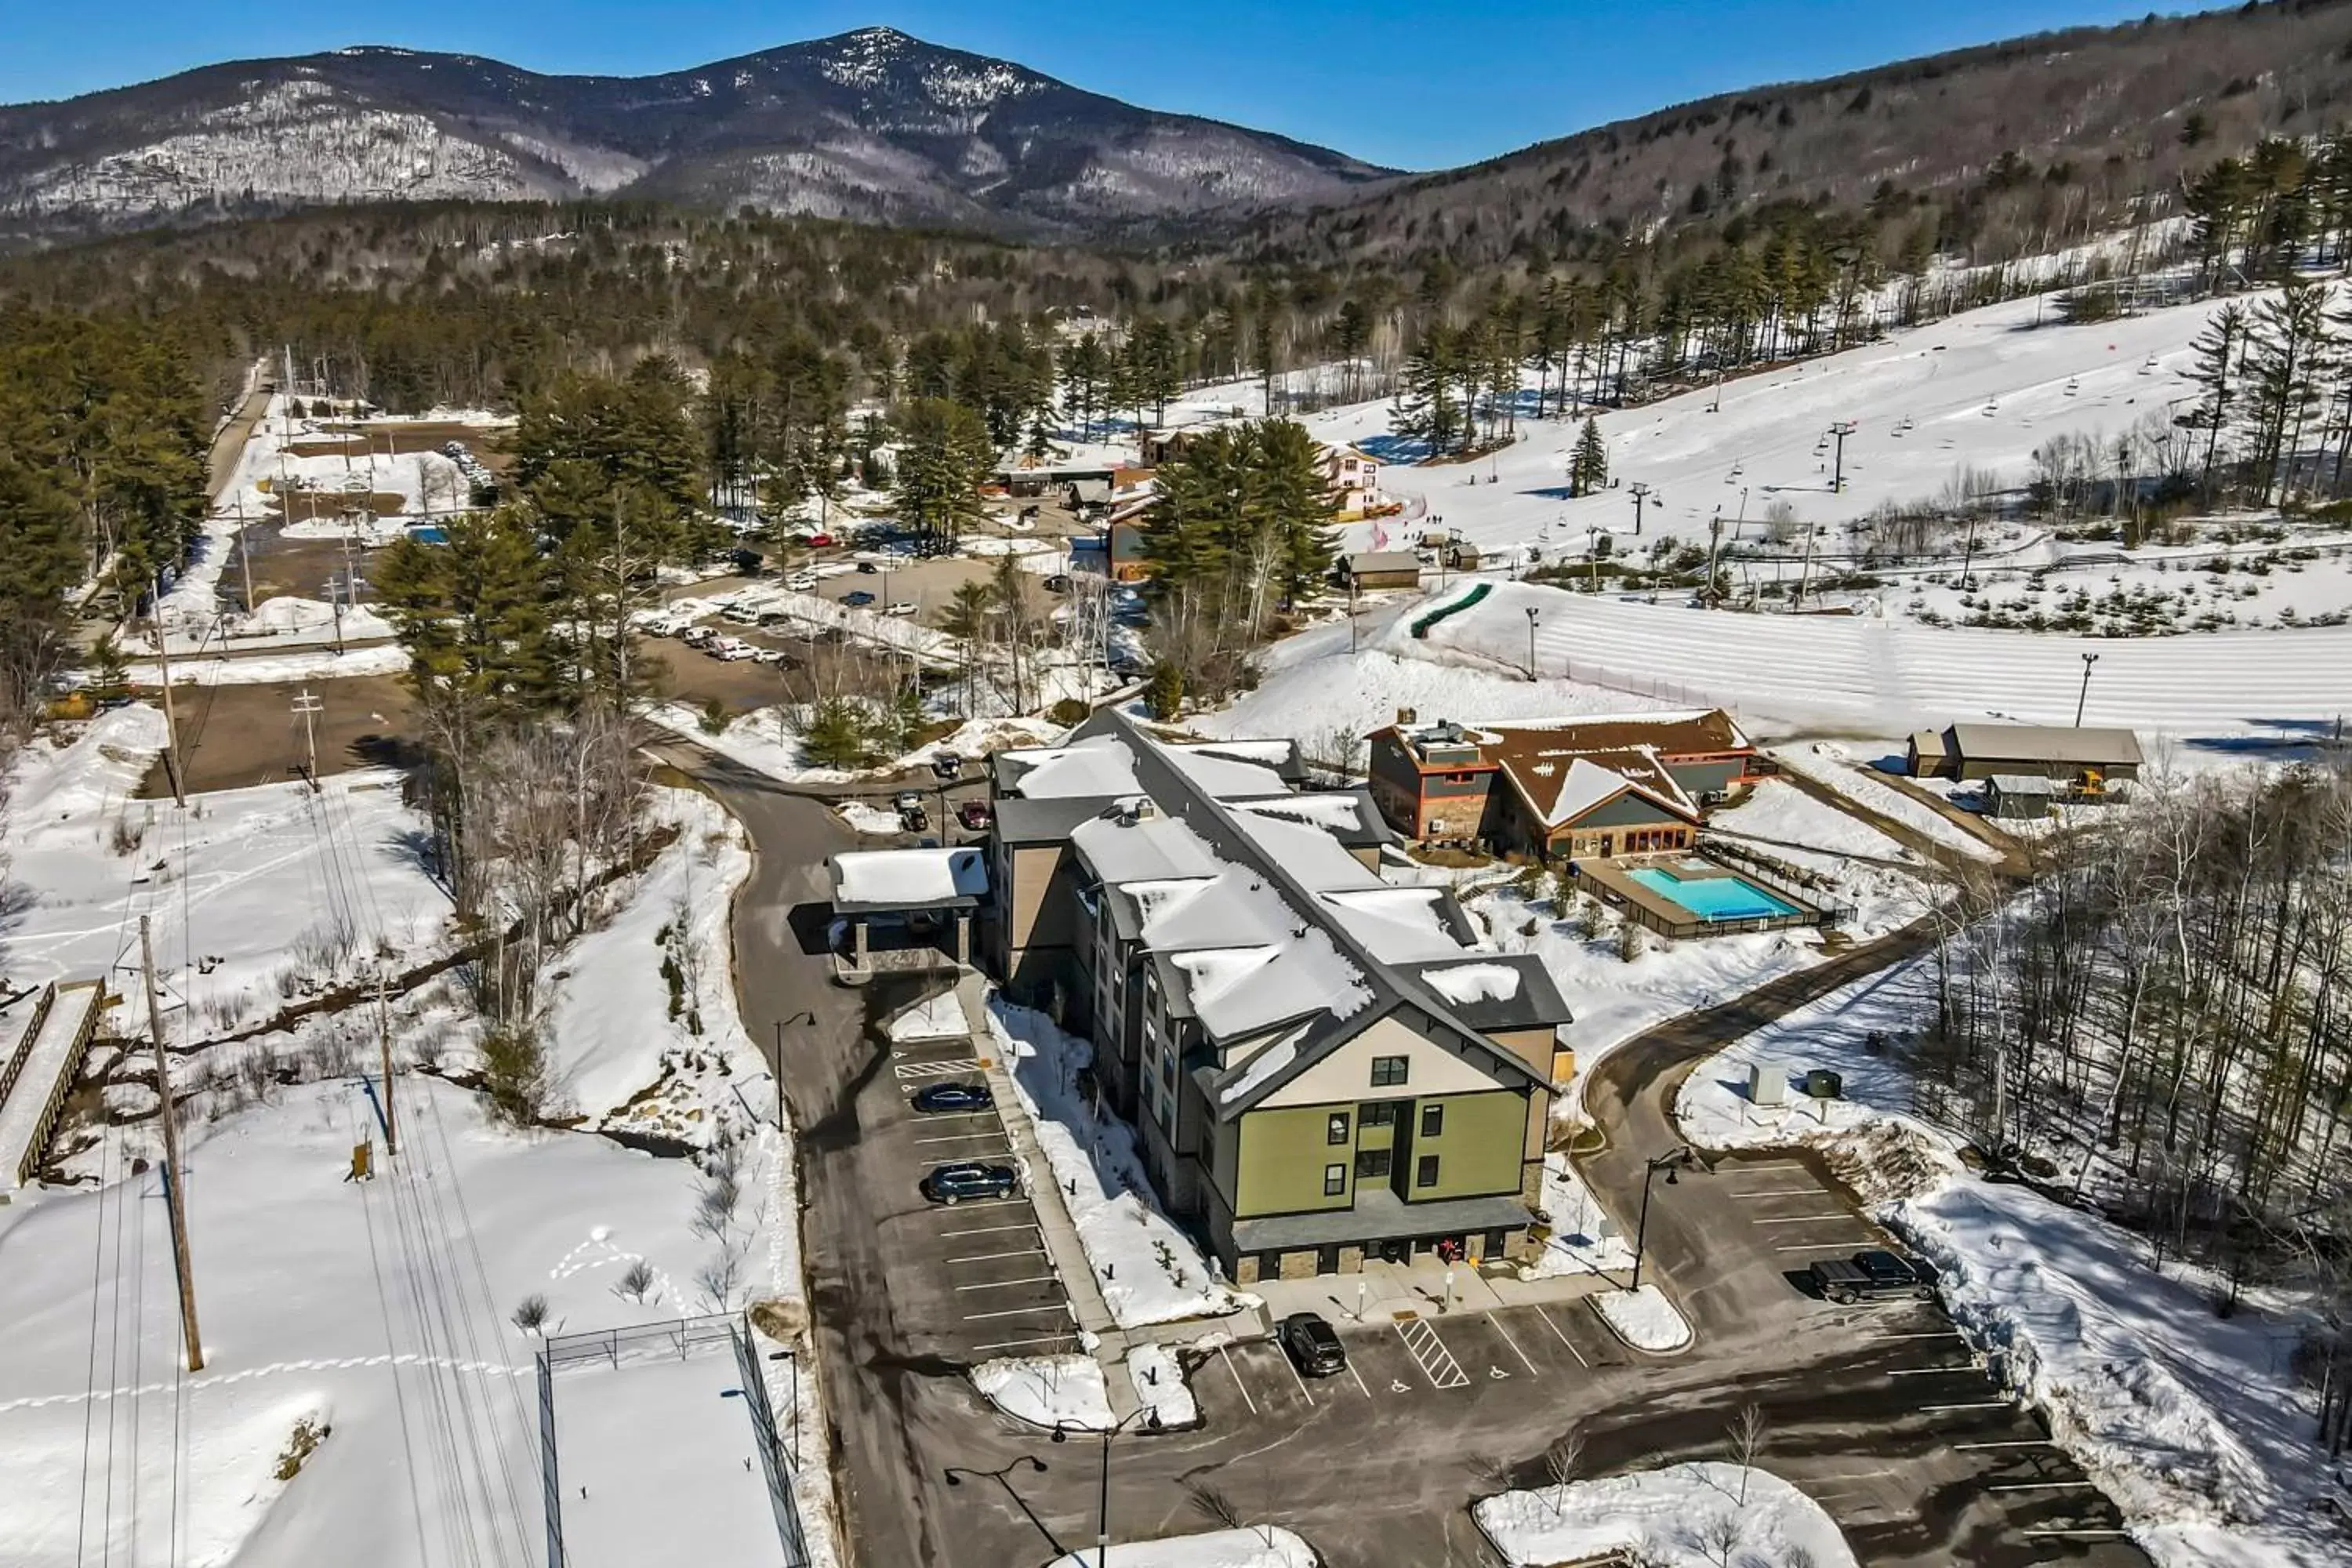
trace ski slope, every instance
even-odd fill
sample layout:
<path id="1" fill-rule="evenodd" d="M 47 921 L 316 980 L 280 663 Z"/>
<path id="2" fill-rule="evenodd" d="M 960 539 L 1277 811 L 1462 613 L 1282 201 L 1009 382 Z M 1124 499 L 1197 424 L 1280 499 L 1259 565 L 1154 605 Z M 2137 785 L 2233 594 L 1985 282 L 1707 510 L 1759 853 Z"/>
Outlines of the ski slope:
<path id="1" fill-rule="evenodd" d="M 1546 559 L 1585 552 L 1589 526 L 1631 537 L 1635 526 L 1632 483 L 1650 485 L 1643 542 L 1666 533 L 1701 542 L 1719 507 L 1728 542 L 1744 509 L 1752 536 L 1771 500 L 1788 501 L 1803 522 L 1833 524 L 1861 518 L 1881 502 L 1930 500 L 1960 466 L 1993 470 L 2010 487 L 2027 481 L 2035 448 L 2062 432 L 2122 434 L 2149 412 L 2167 416 L 2195 395 L 2184 374 L 2192 359 L 2189 344 L 2220 302 L 2203 301 L 2093 326 L 2055 325 L 2055 310 L 2029 299 L 1972 311 L 1847 353 L 1743 378 L 1713 388 L 1597 416 L 1618 488 L 1570 500 L 1567 462 L 1581 421 L 1519 421 L 1520 440 L 1489 459 L 1419 467 L 1417 445 L 1396 436 L 1388 402 L 1334 409 L 1306 421 L 1319 438 L 1356 444 L 1383 460 L 1381 489 L 1402 499 L 1425 500 L 1429 518 L 1386 525 L 1387 538 L 1434 518 L 1489 552 L 1541 545 Z M 1844 445 L 1844 492 L 1832 493 L 1833 449 L 1822 437 L 1839 420 L 1856 425 Z M 1373 523 L 1349 527 L 1348 548 L 1376 548 Z"/>
<path id="2" fill-rule="evenodd" d="M 2185 637 L 2121 639 L 1935 627 L 1864 617 L 1737 615 L 1669 605 L 1633 604 L 1525 584 L 1502 583 L 1476 605 L 1437 625 L 1417 644 L 1426 657 L 1526 673 L 1530 608 L 1535 611 L 1538 672 L 1636 689 L 1645 677 L 1678 701 L 1701 700 L 1804 725 L 1885 733 L 1983 719 L 2070 724 L 2082 692 L 2085 654 L 2095 655 L 2084 721 L 2157 731 L 2181 741 L 2319 731 L 2352 710 L 2352 627 L 2227 633 Z M 1402 616 L 1383 633 L 1382 647 L 1402 655 L 1416 644 Z"/>

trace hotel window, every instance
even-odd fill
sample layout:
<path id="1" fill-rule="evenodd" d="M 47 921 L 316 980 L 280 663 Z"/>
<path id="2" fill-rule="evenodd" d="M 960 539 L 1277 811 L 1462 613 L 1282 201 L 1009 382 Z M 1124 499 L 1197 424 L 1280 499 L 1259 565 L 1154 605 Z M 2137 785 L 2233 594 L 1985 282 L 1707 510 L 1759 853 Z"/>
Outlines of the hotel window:
<path id="1" fill-rule="evenodd" d="M 1356 1174 L 1360 1180 L 1384 1180 L 1391 1174 L 1392 1152 L 1382 1149 L 1362 1151 L 1358 1153 L 1356 1163 Z"/>
<path id="2" fill-rule="evenodd" d="M 1347 1166 L 1343 1163 L 1331 1163 L 1324 1168 L 1323 1194 L 1328 1196 L 1344 1195 L 1347 1185 Z"/>
<path id="3" fill-rule="evenodd" d="M 1431 1104 L 1422 1107 L 1420 1123 L 1420 1137 L 1424 1138 L 1436 1138 L 1444 1133 L 1444 1106 L 1440 1104 Z"/>
<path id="4" fill-rule="evenodd" d="M 1417 1188 L 1427 1188 L 1436 1186 L 1439 1179 L 1440 1157 L 1436 1155 L 1423 1155 L 1416 1162 L 1415 1184 Z"/>
<path id="5" fill-rule="evenodd" d="M 1330 1113 L 1327 1124 L 1327 1143 L 1332 1145 L 1346 1144 L 1349 1140 L 1349 1116 L 1347 1111 Z"/>
<path id="6" fill-rule="evenodd" d="M 1391 1126 L 1395 1123 L 1398 1105 L 1391 1101 L 1364 1102 L 1359 1109 L 1359 1123 L 1360 1127 Z"/>
<path id="7" fill-rule="evenodd" d="M 1382 1056 L 1373 1058 L 1371 1065 L 1370 1082 L 1373 1087 L 1395 1087 L 1406 1083 L 1410 1059 L 1404 1056 Z"/>

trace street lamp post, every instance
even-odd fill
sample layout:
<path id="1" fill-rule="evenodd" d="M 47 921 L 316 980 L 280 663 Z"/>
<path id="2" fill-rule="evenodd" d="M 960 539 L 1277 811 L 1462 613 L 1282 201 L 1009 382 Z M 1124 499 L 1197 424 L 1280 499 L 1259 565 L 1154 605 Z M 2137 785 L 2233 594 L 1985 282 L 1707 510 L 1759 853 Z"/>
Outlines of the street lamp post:
<path id="1" fill-rule="evenodd" d="M 2087 689 L 2093 667 L 2100 657 L 2097 652 L 2085 652 L 2081 656 L 2084 663 L 2084 674 L 2078 699 L 2078 706 L 2074 727 L 2081 728 L 2087 700 Z"/>
<path id="2" fill-rule="evenodd" d="M 1529 641 L 1528 679 L 1531 683 L 1538 680 L 1537 632 L 1540 610 L 1535 606 L 1527 606 L 1525 612 L 1528 622 Z"/>
<path id="3" fill-rule="evenodd" d="M 1107 1568 L 1109 1535 L 1108 1520 L 1108 1468 L 1112 1439 L 1135 1421 L 1143 1420 L 1149 1427 L 1156 1427 L 1160 1422 L 1157 1407 L 1146 1406 L 1113 1425 L 1100 1430 L 1101 1448 L 1098 1490 L 1098 1521 L 1097 1568 Z M 1057 1424 L 1050 1438 L 1055 1445 L 1067 1442 L 1067 1429 Z"/>
<path id="4" fill-rule="evenodd" d="M 1636 1253 L 1630 1289 L 1637 1290 L 1640 1287 L 1646 1237 L 1646 1222 L 1650 1203 L 1652 1180 L 1660 1170 L 1665 1170 L 1667 1185 L 1677 1184 L 1676 1170 L 1688 1167 L 1695 1158 L 1694 1151 L 1686 1144 L 1646 1161 L 1642 1205 L 1637 1228 Z"/>

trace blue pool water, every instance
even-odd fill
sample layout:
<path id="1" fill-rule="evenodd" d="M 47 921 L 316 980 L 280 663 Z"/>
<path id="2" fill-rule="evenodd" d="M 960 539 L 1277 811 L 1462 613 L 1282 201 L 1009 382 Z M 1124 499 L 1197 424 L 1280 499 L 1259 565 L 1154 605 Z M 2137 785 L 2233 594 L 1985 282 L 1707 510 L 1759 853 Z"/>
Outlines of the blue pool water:
<path id="1" fill-rule="evenodd" d="M 1737 876 L 1685 881 L 1666 868 L 1647 867 L 1628 869 L 1625 874 L 1646 889 L 1686 909 L 1705 921 L 1730 921 L 1786 916 L 1800 912 L 1796 907 Z"/>

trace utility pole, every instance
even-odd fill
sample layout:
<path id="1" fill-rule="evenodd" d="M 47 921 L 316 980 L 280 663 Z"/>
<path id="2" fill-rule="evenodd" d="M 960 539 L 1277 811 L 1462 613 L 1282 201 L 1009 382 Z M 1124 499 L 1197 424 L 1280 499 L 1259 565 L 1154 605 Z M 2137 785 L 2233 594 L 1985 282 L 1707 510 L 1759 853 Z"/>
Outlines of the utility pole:
<path id="1" fill-rule="evenodd" d="M 1635 481 L 1627 487 L 1636 507 L 1636 537 L 1642 536 L 1644 502 L 1654 492 L 1653 487 L 1643 481 Z"/>
<path id="2" fill-rule="evenodd" d="M 236 505 L 238 517 L 237 551 L 244 588 L 244 610 L 249 616 L 254 611 L 254 599 L 249 561 L 249 542 L 247 536 L 243 488 L 240 484 L 237 492 Z"/>
<path id="3" fill-rule="evenodd" d="M 1718 561 L 1722 527 L 1719 505 L 1715 510 L 1710 524 L 1710 544 L 1706 581 L 1705 590 L 1706 602 L 1712 607 L 1719 605 L 1720 595 L 1717 590 Z"/>
<path id="4" fill-rule="evenodd" d="M 2087 689 L 2093 668 L 2100 656 L 2097 652 L 2085 652 L 2081 656 L 2084 663 L 2084 674 L 2080 691 L 2078 695 L 2078 706 L 2074 727 L 2081 728 L 2087 699 Z"/>
<path id="5" fill-rule="evenodd" d="M 1527 606 L 1525 612 L 1528 622 L 1529 656 L 1528 663 L 1528 679 L 1531 683 L 1538 680 L 1537 634 L 1540 610 L 1535 606 Z"/>
<path id="6" fill-rule="evenodd" d="M 166 632 L 161 619 L 162 583 L 159 576 L 153 583 L 150 621 L 157 655 L 167 738 L 164 754 L 167 776 L 176 805 L 185 808 L 186 801 L 179 763 L 175 708 L 169 664 Z"/>
<path id="7" fill-rule="evenodd" d="M 397 1123 L 394 1095 L 393 1064 L 388 1016 L 387 983 L 383 972 L 380 969 L 377 979 L 377 1006 L 385 1140 L 387 1158 L 396 1155 Z"/>
<path id="8" fill-rule="evenodd" d="M 1600 560 L 1597 545 L 1598 538 L 1602 531 L 1597 527 L 1589 525 L 1587 530 L 1588 535 L 1588 554 L 1591 564 L 1591 590 L 1597 594 L 1599 587 L 1598 570 Z"/>
<path id="9" fill-rule="evenodd" d="M 1838 421 L 1829 427 L 1828 434 L 1835 439 L 1832 493 L 1843 493 L 1843 451 L 1845 439 L 1856 431 L 1857 426 L 1853 421 Z"/>
<path id="10" fill-rule="evenodd" d="M 306 736 L 306 746 L 309 761 L 307 778 L 315 794 L 320 792 L 316 757 L 314 719 L 324 709 L 321 700 L 304 687 L 292 701 L 292 712 L 302 720 Z"/>
<path id="11" fill-rule="evenodd" d="M 170 1222 L 189 1373 L 202 1372 L 205 1363 L 198 1324 L 184 1194 L 184 1173 L 178 1149 L 175 1110 L 171 1087 L 152 951 L 149 916 L 140 917 L 140 937 L 152 1042 L 155 1058 L 163 1152 L 163 1183 Z"/>

